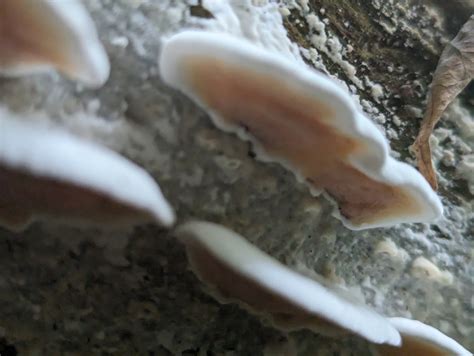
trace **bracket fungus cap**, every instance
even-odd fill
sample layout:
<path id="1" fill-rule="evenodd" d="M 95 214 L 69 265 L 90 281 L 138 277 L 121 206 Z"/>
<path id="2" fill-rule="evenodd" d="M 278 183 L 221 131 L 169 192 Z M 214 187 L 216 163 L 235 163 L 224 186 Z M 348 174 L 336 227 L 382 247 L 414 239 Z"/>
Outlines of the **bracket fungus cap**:
<path id="1" fill-rule="evenodd" d="M 94 24 L 86 10 L 79 0 L 58 1 L 52 0 L 1 0 L 0 5 L 0 74 L 15 76 L 43 70 L 53 67 L 64 73 L 70 78 L 78 80 L 91 87 L 98 87 L 104 84 L 108 78 L 110 70 L 110 64 L 105 50 L 100 41 Z"/>
<path id="2" fill-rule="evenodd" d="M 192 221 L 178 227 L 175 234 L 184 243 L 192 269 L 203 282 L 211 288 L 211 294 L 223 303 L 236 302 L 250 312 L 262 316 L 278 328 L 287 331 L 306 329 L 329 335 L 339 335 L 349 333 L 356 334 L 374 343 L 400 344 L 400 335 L 388 320 L 366 306 L 356 303 L 315 281 L 290 269 L 263 252 L 236 233 L 220 225 L 199 221 Z"/>
<path id="3" fill-rule="evenodd" d="M 13 230 L 21 230 L 38 218 L 52 218 L 68 221 L 97 224 L 118 225 L 153 220 L 157 221 L 166 226 L 173 225 L 175 218 L 173 210 L 162 194 L 159 187 L 147 172 L 129 160 L 106 148 L 75 137 L 61 131 L 43 128 L 30 122 L 24 122 L 5 110 L 0 110 L 0 224 Z"/>
<path id="4" fill-rule="evenodd" d="M 472 354 L 457 342 L 433 327 L 416 320 L 398 317 L 388 318 L 392 324 L 400 333 L 402 337 L 402 343 L 401 347 L 395 347 L 387 345 L 376 345 L 375 348 L 380 355 L 389 356 L 414 355 L 438 356 L 451 355 L 467 356 Z"/>
<path id="5" fill-rule="evenodd" d="M 428 222 L 442 215 L 442 206 L 438 197 L 418 171 L 409 165 L 396 160 L 389 155 L 389 146 L 384 136 L 370 120 L 358 110 L 349 95 L 333 81 L 319 73 L 274 53 L 269 52 L 246 41 L 228 35 L 201 31 L 186 31 L 174 35 L 165 42 L 159 60 L 160 73 L 166 83 L 183 92 L 208 111 L 215 125 L 227 132 L 234 132 L 241 138 L 253 142 L 259 159 L 279 162 L 309 184 L 312 191 L 323 191 L 340 207 L 336 215 L 351 229 L 359 229 L 392 225 L 404 222 Z"/>

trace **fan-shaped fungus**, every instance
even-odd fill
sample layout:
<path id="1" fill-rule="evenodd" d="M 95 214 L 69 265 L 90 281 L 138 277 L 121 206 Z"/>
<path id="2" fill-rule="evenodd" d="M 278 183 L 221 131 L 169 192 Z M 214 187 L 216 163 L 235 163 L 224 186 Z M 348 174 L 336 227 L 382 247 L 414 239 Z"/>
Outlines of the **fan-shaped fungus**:
<path id="1" fill-rule="evenodd" d="M 19 231 L 37 218 L 48 218 L 89 223 L 119 225 L 151 220 L 156 220 L 166 226 L 173 224 L 175 218 L 173 210 L 163 196 L 158 186 L 148 173 L 135 164 L 114 152 L 105 148 L 82 140 L 62 132 L 38 127 L 32 124 L 13 119 L 10 113 L 0 110 L 0 225 Z"/>
<path id="2" fill-rule="evenodd" d="M 0 74 L 9 75 L 20 75 L 50 68 L 55 68 L 72 78 L 81 81 L 88 86 L 97 87 L 102 85 L 109 77 L 110 65 L 107 55 L 98 37 L 94 24 L 86 10 L 78 0 L 57 1 L 53 0 L 1 0 L 0 5 Z"/>
<path id="3" fill-rule="evenodd" d="M 348 333 L 357 334 L 375 343 L 400 344 L 400 336 L 385 318 L 363 305 L 354 302 L 310 278 L 293 271 L 249 243 L 241 236 L 220 225 L 204 222 L 188 222 L 178 228 L 177 234 L 186 247 L 189 261 L 193 270 L 201 280 L 209 286 L 211 294 L 223 303 L 236 302 L 250 312 L 263 317 L 278 328 L 287 331 L 306 329 L 329 335 L 338 335 Z"/>
<path id="4" fill-rule="evenodd" d="M 251 140 L 255 145 L 260 158 L 279 162 L 291 169 L 314 189 L 323 191 L 339 205 L 339 216 L 348 227 L 356 229 L 392 225 L 397 223 L 430 221 L 442 214 L 442 207 L 439 199 L 422 176 L 414 168 L 391 157 L 387 141 L 372 122 L 358 110 L 347 93 L 327 77 L 275 54 L 268 52 L 245 41 L 227 35 L 193 31 L 176 34 L 165 43 L 160 60 L 160 72 L 165 82 L 188 95 L 209 111 L 216 125 L 227 131 L 235 132 L 242 138 Z"/>

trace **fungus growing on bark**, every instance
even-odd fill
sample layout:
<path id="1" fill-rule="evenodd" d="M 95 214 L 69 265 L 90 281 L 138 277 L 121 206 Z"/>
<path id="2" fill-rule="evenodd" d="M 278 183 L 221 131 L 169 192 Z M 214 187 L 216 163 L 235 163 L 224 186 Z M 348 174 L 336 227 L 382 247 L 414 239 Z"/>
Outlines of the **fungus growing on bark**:
<path id="1" fill-rule="evenodd" d="M 163 196 L 158 186 L 148 173 L 135 164 L 109 149 L 81 140 L 63 132 L 38 127 L 30 123 L 15 120 L 13 115 L 0 109 L 0 225 L 13 230 L 20 230 L 36 219 L 49 218 L 76 223 L 118 225 L 148 221 L 157 221 L 166 226 L 172 225 L 174 221 L 174 212 Z"/>
<path id="2" fill-rule="evenodd" d="M 109 76 L 110 66 L 107 55 L 99 39 L 93 22 L 83 5 L 77 0 L 58 1 L 52 0 L 0 0 L 0 74 L 15 76 L 16 75 L 26 74 L 51 68 L 55 68 L 69 77 L 80 81 L 89 86 L 96 87 L 101 86 Z"/>
<path id="3" fill-rule="evenodd" d="M 190 265 L 198 277 L 209 287 L 211 295 L 223 303 L 236 302 L 246 310 L 263 318 L 279 329 L 287 331 L 307 329 L 323 334 L 335 336 L 350 333 L 359 335 L 374 343 L 400 344 L 400 335 L 386 319 L 364 305 L 355 302 L 310 278 L 293 271 L 258 249 L 239 235 L 222 226 L 212 223 L 195 221 L 186 223 L 177 229 L 176 234 L 185 245 Z"/>
<path id="4" fill-rule="evenodd" d="M 372 122 L 359 111 L 347 93 L 327 77 L 273 53 L 268 52 L 245 41 L 227 35 L 193 31 L 187 31 L 171 37 L 164 45 L 160 59 L 160 73 L 165 82 L 185 93 L 210 112 L 213 121 L 220 129 L 236 133 L 242 138 L 253 142 L 260 159 L 280 162 L 305 180 L 314 191 L 324 190 L 339 206 L 338 216 L 349 228 L 358 229 L 392 225 L 403 222 L 428 222 L 443 214 L 440 200 L 416 169 L 391 157 L 387 141 Z"/>
<path id="5" fill-rule="evenodd" d="M 440 119 L 446 108 L 469 83 L 474 77 L 474 15 L 472 15 L 462 28 L 454 39 L 444 48 L 433 76 L 431 87 L 428 97 L 425 114 L 416 140 L 412 147 L 416 155 L 419 170 L 434 189 L 438 188 L 436 175 L 431 158 L 431 150 L 429 140 L 432 132 L 436 124 Z"/>
<path id="6" fill-rule="evenodd" d="M 454 340 L 436 329 L 419 321 L 403 318 L 389 318 L 392 325 L 400 332 L 402 339 L 402 343 L 400 347 L 396 347 L 388 345 L 375 345 L 376 353 L 381 356 L 399 356 L 406 355 L 429 356 L 436 356 L 455 355 L 462 356 L 473 355 L 467 350 Z"/>

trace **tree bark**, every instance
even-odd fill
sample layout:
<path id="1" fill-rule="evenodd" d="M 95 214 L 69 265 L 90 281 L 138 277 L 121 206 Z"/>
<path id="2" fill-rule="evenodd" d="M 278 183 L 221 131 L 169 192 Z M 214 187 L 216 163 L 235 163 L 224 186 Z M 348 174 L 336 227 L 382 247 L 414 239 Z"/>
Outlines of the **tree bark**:
<path id="1" fill-rule="evenodd" d="M 431 225 L 415 224 L 357 232 L 346 229 L 332 215 L 333 206 L 323 197 L 312 197 L 305 186 L 279 165 L 255 161 L 250 145 L 214 127 L 203 110 L 164 84 L 157 73 L 157 60 L 162 37 L 188 26 L 203 26 L 204 21 L 218 21 L 223 14 L 214 11 L 211 2 L 165 1 L 91 0 L 87 2 L 112 63 L 112 76 L 105 86 L 97 91 L 84 90 L 54 74 L 15 79 L 0 79 L 0 102 L 17 113 L 42 112 L 46 122 L 108 146 L 135 161 L 151 172 L 176 210 L 181 223 L 193 217 L 220 223 L 242 234 L 265 251 L 296 269 L 310 269 L 345 287 L 384 315 L 413 317 L 436 327 L 469 348 L 474 349 L 472 260 L 474 235 L 473 198 L 466 181 L 457 171 L 455 166 L 472 153 L 474 136 L 462 127 L 472 125 L 474 87 L 469 85 L 435 131 L 439 156 L 435 157 L 441 179 L 439 192 L 445 206 L 445 217 Z M 147 355 L 309 355 L 342 352 L 367 355 L 370 345 L 358 338 L 331 339 L 303 331 L 286 335 L 270 327 L 231 303 L 223 306 L 206 294 L 202 285 L 189 270 L 184 250 L 170 231 L 150 225 L 115 231 L 75 228 L 43 221 L 18 234 L 0 229 L 0 354 L 88 354 Z M 313 49 L 319 54 L 316 61 L 330 75 L 346 83 L 361 100 L 363 109 L 383 128 L 396 155 L 406 162 L 414 163 L 408 149 L 417 134 L 432 73 L 445 43 L 450 40 L 473 12 L 474 5 L 468 1 L 311 0 L 293 8 L 290 0 L 279 6 L 288 36 L 304 54 Z M 344 50 L 342 60 L 354 66 L 362 87 L 358 88 L 332 54 L 315 48 L 310 36 L 319 34 L 307 22 L 310 13 L 325 21 L 327 38 L 338 38 Z M 412 264 L 420 255 L 434 263 L 431 270 L 419 270 Z M 268 5 L 266 1 L 239 1 L 250 13 Z M 256 22 L 259 29 L 266 27 L 264 14 Z M 392 241 L 396 248 L 386 251 L 383 242 Z M 310 67 L 316 65 L 309 56 L 302 56 Z M 449 153 L 454 164 L 442 163 Z M 382 94 L 374 91 L 376 84 L 381 86 Z"/>

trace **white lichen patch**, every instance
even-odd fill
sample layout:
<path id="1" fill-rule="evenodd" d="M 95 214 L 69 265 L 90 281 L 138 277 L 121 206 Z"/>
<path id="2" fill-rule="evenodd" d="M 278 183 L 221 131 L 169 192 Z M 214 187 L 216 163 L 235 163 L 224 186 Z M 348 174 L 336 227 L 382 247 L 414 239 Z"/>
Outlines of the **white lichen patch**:
<path id="1" fill-rule="evenodd" d="M 368 75 L 358 75 L 356 68 L 356 61 L 351 60 L 351 54 L 354 50 L 353 45 L 345 39 L 341 40 L 330 28 L 331 24 L 328 18 L 321 19 L 316 11 L 302 11 L 301 7 L 293 3 L 293 7 L 300 11 L 300 16 L 305 19 L 309 29 L 308 39 L 312 46 L 308 48 L 300 47 L 300 51 L 305 58 L 310 61 L 315 68 L 321 71 L 340 83 L 345 88 L 351 92 L 353 100 L 361 105 L 374 121 L 381 124 L 385 124 L 387 120 L 386 115 L 378 110 L 377 105 L 381 103 L 389 95 L 382 84 L 371 81 Z M 399 139 L 399 134 L 394 130 L 381 125 L 379 128 L 390 140 Z M 331 66 L 335 63 L 343 72 L 345 77 L 343 81 L 340 75 L 328 70 L 327 66 Z M 374 102 L 363 104 L 364 100 L 359 99 L 363 91 L 372 98 Z M 319 14 L 324 16 L 326 12 L 324 8 L 320 8 Z M 391 115 L 395 115 L 392 109 L 384 108 Z M 351 24 L 345 21 L 344 26 L 348 29 Z M 352 84 L 346 83 L 346 78 L 352 83 Z M 363 67 L 367 67 L 367 64 L 362 63 Z M 325 55 L 324 59 L 321 54 Z"/>
<path id="2" fill-rule="evenodd" d="M 404 41 L 403 45 L 410 48 L 416 48 L 416 42 L 420 43 L 427 49 L 433 53 L 437 53 L 440 36 L 444 41 L 448 40 L 443 36 L 439 12 L 433 7 L 425 6 L 415 6 L 409 2 L 381 2 L 377 0 L 373 3 L 380 3 L 378 9 L 382 16 L 375 19 L 387 33 L 392 34 L 398 32 L 409 34 L 409 40 Z"/>
<path id="3" fill-rule="evenodd" d="M 309 198 L 302 202 L 303 207 L 303 211 L 308 214 L 312 215 L 316 217 L 320 215 L 322 211 L 322 206 L 320 202 L 316 199 L 309 199 Z"/>
<path id="4" fill-rule="evenodd" d="M 474 196 L 474 154 L 469 154 L 471 155 L 466 155 L 462 157 L 462 159 L 459 164 L 456 168 L 457 173 L 464 179 L 467 181 L 469 190 Z"/>
<path id="5" fill-rule="evenodd" d="M 366 86 L 370 91 L 370 93 L 372 97 L 376 102 L 380 102 L 380 101 L 385 95 L 383 87 L 381 84 L 370 81 L 370 80 L 366 75 L 365 77 Z"/>
<path id="6" fill-rule="evenodd" d="M 448 271 L 444 271 L 442 270 L 432 262 L 422 256 L 415 258 L 412 264 L 411 269 L 411 274 L 415 277 L 419 279 L 434 281 L 444 285 L 449 285 L 453 283 L 454 276 Z"/>
<path id="7" fill-rule="evenodd" d="M 396 245 L 392 239 L 386 239 L 379 242 L 375 247 L 374 253 L 377 255 L 386 256 L 393 260 L 398 261 L 403 263 L 409 259 L 408 252 Z"/>
<path id="8" fill-rule="evenodd" d="M 459 100 L 455 100 L 449 107 L 446 113 L 447 119 L 451 121 L 458 127 L 461 138 L 462 137 L 466 140 L 474 140 L 474 118 L 470 112 L 465 108 L 461 106 Z"/>
<path id="9" fill-rule="evenodd" d="M 208 0 L 203 2 L 204 7 L 213 14 L 214 18 L 210 19 L 193 18 L 189 19 L 190 23 L 203 29 L 216 32 L 226 33 L 245 38 L 258 45 L 269 50 L 283 55 L 297 61 L 302 62 L 297 45 L 293 43 L 288 39 L 286 31 L 283 25 L 281 9 L 276 3 L 264 1 L 255 6 L 251 0 L 233 1 L 214 1 Z"/>
<path id="10" fill-rule="evenodd" d="M 319 18 L 315 13 L 306 15 L 306 18 L 308 25 L 313 32 L 310 38 L 311 42 L 317 50 L 326 54 L 334 63 L 338 64 L 350 80 L 360 89 L 364 88 L 364 84 L 356 75 L 356 68 L 344 58 L 346 50 L 343 47 L 339 39 L 335 35 L 329 36 L 326 32 L 326 23 Z"/>

